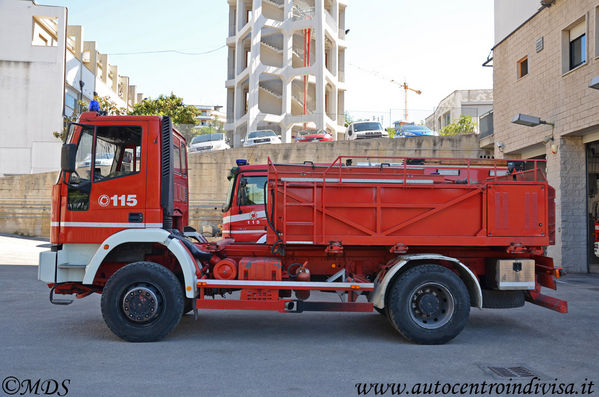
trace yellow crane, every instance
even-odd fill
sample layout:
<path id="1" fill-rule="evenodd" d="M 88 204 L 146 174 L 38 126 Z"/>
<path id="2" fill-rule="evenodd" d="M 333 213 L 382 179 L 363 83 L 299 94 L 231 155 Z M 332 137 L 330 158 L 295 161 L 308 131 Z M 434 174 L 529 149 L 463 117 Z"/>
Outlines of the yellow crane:
<path id="1" fill-rule="evenodd" d="M 419 95 L 422 94 L 422 91 L 414 89 L 408 86 L 406 82 L 401 83 L 394 80 L 391 80 L 391 82 L 398 85 L 399 87 L 404 89 L 404 100 L 405 104 L 404 111 L 404 121 L 407 122 L 408 118 L 408 99 L 407 101 L 408 90 L 410 90 L 414 92 Z"/>

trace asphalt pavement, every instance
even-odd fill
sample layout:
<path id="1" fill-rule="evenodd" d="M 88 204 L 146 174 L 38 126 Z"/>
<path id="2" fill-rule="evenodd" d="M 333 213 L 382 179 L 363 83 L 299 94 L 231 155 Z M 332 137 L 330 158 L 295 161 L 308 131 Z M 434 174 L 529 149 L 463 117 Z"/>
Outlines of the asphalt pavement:
<path id="1" fill-rule="evenodd" d="M 187 314 L 172 334 L 159 343 L 127 343 L 114 336 L 105 325 L 100 312 L 100 300 L 98 294 L 79 300 L 68 306 L 56 306 L 49 303 L 47 286 L 37 280 L 37 251 L 44 249 L 44 241 L 0 236 L 0 342 L 0 378 L 10 393 L 16 383 L 53 380 L 69 389 L 66 395 L 79 396 L 167 396 L 358 396 L 357 384 L 406 384 L 410 389 L 417 383 L 479 384 L 504 382 L 528 384 L 534 374 L 540 378 L 536 383 L 574 383 L 577 390 L 593 381 L 592 391 L 599 392 L 599 363 L 597 351 L 599 347 L 599 275 L 569 275 L 562 279 L 553 295 L 569 301 L 569 314 L 560 314 L 529 303 L 522 308 L 505 310 L 472 309 L 469 323 L 461 334 L 448 344 L 439 346 L 421 346 L 408 343 L 395 332 L 384 317 L 376 313 L 318 313 L 284 314 L 268 312 L 221 311 L 202 311 L 197 321 Z M 502 378 L 498 367 L 507 368 L 513 380 Z M 331 294 L 322 294 L 325 299 L 331 299 Z M 375 395 L 373 388 L 367 395 Z"/>

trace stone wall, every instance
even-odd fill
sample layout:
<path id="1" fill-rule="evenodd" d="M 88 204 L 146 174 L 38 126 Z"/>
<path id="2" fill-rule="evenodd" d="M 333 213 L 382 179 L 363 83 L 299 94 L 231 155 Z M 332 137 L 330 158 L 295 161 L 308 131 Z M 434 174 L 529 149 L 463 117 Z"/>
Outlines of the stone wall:
<path id="1" fill-rule="evenodd" d="M 49 172 L 36 174 L 4 177 L 0 178 L 0 233 L 22 234 L 28 236 L 38 236 L 49 237 L 50 229 L 51 191 L 52 185 L 56 182 L 57 172 Z"/>
<path id="2" fill-rule="evenodd" d="M 210 225 L 215 226 L 221 223 L 222 216 L 221 207 L 225 200 L 228 186 L 227 175 L 237 159 L 246 159 L 252 164 L 266 164 L 269 156 L 276 163 L 312 161 L 322 163 L 333 162 L 339 155 L 350 156 L 374 156 L 391 156 L 478 158 L 481 152 L 476 134 L 450 137 L 421 137 L 405 139 L 375 139 L 367 140 L 293 144 L 269 145 L 205 153 L 191 153 L 188 157 L 189 174 L 190 224 L 197 228 Z M 18 233 L 30 236 L 49 236 L 51 186 L 56 182 L 56 173 L 47 173 L 0 178 L 0 233 Z"/>

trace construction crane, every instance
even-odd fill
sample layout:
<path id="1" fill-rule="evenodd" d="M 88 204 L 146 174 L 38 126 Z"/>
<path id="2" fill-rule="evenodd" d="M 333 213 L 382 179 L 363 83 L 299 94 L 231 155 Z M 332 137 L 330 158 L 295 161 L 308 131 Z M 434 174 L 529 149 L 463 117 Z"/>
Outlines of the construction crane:
<path id="1" fill-rule="evenodd" d="M 404 121 L 406 121 L 407 123 L 408 117 L 408 102 L 407 98 L 408 90 L 410 90 L 414 92 L 419 95 L 422 94 L 422 91 L 414 89 L 408 86 L 406 82 L 400 83 L 394 80 L 391 80 L 392 83 L 399 85 L 399 87 L 404 89 L 404 100 L 405 104 L 404 111 Z"/>

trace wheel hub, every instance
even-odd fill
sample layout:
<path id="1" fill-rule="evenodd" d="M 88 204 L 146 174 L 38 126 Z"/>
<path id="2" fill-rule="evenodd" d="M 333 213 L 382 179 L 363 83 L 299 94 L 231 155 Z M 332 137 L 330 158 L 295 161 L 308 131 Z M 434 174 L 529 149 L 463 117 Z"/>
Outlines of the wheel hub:
<path id="1" fill-rule="evenodd" d="M 454 310 L 454 298 L 449 289 L 439 283 L 427 282 L 415 288 L 410 296 L 410 305 L 409 312 L 412 319 L 421 327 L 428 329 L 436 329 L 441 327 L 451 320 Z"/>
<path id="2" fill-rule="evenodd" d="M 123 296 L 122 305 L 123 310 L 128 319 L 135 322 L 146 322 L 151 320 L 158 315 L 159 301 L 157 294 L 152 288 L 145 286 L 137 286 L 128 290 Z"/>
<path id="3" fill-rule="evenodd" d="M 418 308 L 424 315 L 428 316 L 432 316 L 440 312 L 440 304 L 439 300 L 435 295 L 430 293 L 425 293 L 418 301 Z"/>

